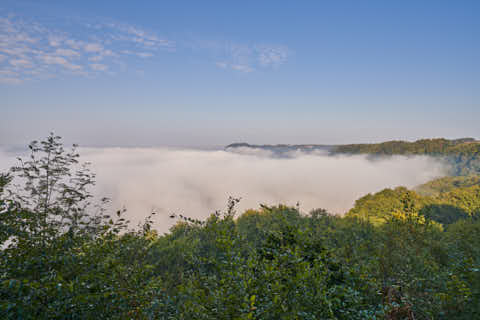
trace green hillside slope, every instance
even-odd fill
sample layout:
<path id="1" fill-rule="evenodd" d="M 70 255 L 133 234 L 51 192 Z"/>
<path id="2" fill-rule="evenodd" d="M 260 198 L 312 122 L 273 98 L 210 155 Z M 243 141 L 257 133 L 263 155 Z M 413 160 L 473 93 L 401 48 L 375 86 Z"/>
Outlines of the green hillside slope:
<path id="1" fill-rule="evenodd" d="M 480 142 L 472 138 L 465 138 L 453 140 L 440 138 L 436 139 L 424 139 L 413 142 L 399 141 L 391 141 L 374 144 L 353 144 L 336 146 L 332 152 L 339 154 L 368 154 L 378 156 L 405 155 L 426 155 L 441 158 L 451 165 L 453 175 L 463 175 L 476 174 L 480 173 Z"/>

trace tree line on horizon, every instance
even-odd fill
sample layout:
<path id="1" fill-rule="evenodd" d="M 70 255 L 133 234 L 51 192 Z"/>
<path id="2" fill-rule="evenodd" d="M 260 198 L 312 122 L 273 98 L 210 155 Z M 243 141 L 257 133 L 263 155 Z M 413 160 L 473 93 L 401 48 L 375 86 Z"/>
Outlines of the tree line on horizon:
<path id="1" fill-rule="evenodd" d="M 464 138 L 451 140 L 440 138 L 434 139 L 423 139 L 412 142 L 400 141 L 390 141 L 374 144 L 353 144 L 336 146 L 333 152 L 340 154 L 366 154 L 374 156 L 411 155 L 426 155 L 444 160 L 451 166 L 451 174 L 459 176 L 463 175 L 480 174 L 480 141 L 470 138 Z"/>
<path id="2" fill-rule="evenodd" d="M 252 148 L 269 150 L 280 155 L 292 151 L 298 151 L 310 152 L 313 150 L 322 150 L 326 151 L 331 155 L 345 154 L 348 155 L 367 155 L 371 157 L 385 157 L 397 155 L 408 156 L 415 156 L 422 155 L 429 156 L 443 162 L 449 166 L 450 174 L 455 176 L 474 175 L 480 174 L 480 141 L 473 138 L 463 138 L 450 140 L 443 138 L 435 138 L 433 139 L 421 139 L 413 142 L 398 140 L 382 142 L 383 143 L 357 144 L 333 145 L 303 144 L 297 145 L 280 144 L 274 145 L 251 145 L 247 143 L 234 143 L 226 146 L 226 150 L 237 148 Z"/>

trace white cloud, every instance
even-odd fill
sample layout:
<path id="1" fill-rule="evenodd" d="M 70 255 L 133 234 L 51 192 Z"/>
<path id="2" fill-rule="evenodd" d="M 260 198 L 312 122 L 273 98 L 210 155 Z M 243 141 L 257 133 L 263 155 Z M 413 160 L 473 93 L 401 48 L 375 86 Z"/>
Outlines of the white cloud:
<path id="1" fill-rule="evenodd" d="M 59 65 L 65 68 L 73 71 L 77 70 L 81 70 L 82 68 L 81 66 L 73 64 L 66 59 L 62 57 L 56 56 L 47 55 L 43 56 L 43 61 L 47 64 L 54 64 Z"/>
<path id="2" fill-rule="evenodd" d="M 101 51 L 101 54 L 104 56 L 116 56 L 111 50 L 105 49 Z"/>
<path id="3" fill-rule="evenodd" d="M 231 65 L 231 68 L 234 70 L 247 73 L 250 72 L 254 71 L 255 70 L 251 67 L 246 65 Z"/>
<path id="4" fill-rule="evenodd" d="M 77 50 L 81 48 L 84 44 L 83 41 L 79 41 L 72 39 L 68 39 L 64 42 L 72 48 Z"/>
<path id="5" fill-rule="evenodd" d="M 87 52 L 93 53 L 100 52 L 103 50 L 103 46 L 101 44 L 95 43 L 88 43 L 84 45 L 84 50 Z"/>
<path id="6" fill-rule="evenodd" d="M 65 39 L 63 37 L 57 36 L 50 36 L 49 38 L 48 36 L 48 41 L 51 47 L 56 47 L 60 46 Z"/>
<path id="7" fill-rule="evenodd" d="M 61 47 L 66 40 L 64 33 L 49 30 L 33 22 L 26 23 L 20 19 L 10 15 L 9 17 L 0 19 L 0 50 L 5 58 L 0 61 L 0 69 L 3 73 L 13 71 L 17 72 L 15 77 L 2 75 L 2 83 L 12 83 L 16 84 L 28 79 L 42 78 L 42 79 L 50 77 L 58 71 L 57 69 L 51 69 L 50 67 L 56 65 L 60 66 L 65 70 L 69 72 L 77 72 L 83 68 L 79 65 L 74 63 L 64 58 L 67 57 L 79 56 L 73 50 Z"/>
<path id="8" fill-rule="evenodd" d="M 102 64 L 91 64 L 90 66 L 93 70 L 98 71 L 105 71 L 109 68 L 106 65 Z"/>
<path id="9" fill-rule="evenodd" d="M 232 43 L 212 42 L 206 42 L 206 45 L 204 42 L 204 47 L 212 52 L 216 57 L 216 66 L 223 69 L 229 69 L 240 72 L 248 73 L 260 69 L 276 68 L 283 64 L 287 61 L 289 55 L 289 51 L 285 46 L 271 45 L 245 45 Z"/>
<path id="10" fill-rule="evenodd" d="M 286 62 L 289 52 L 285 47 L 279 46 L 257 46 L 256 49 L 258 53 L 258 59 L 261 66 L 268 67 L 272 66 L 277 67 L 282 64 Z"/>
<path id="11" fill-rule="evenodd" d="M 96 55 L 98 56 L 93 56 L 88 58 L 88 60 L 94 62 L 98 62 L 102 60 L 103 60 L 103 56 L 101 55 Z"/>
<path id="12" fill-rule="evenodd" d="M 113 23 L 108 23 L 104 24 L 95 26 L 98 28 L 108 28 L 119 33 L 112 34 L 111 37 L 113 39 L 132 43 L 136 45 L 145 49 L 165 49 L 170 50 L 174 49 L 176 45 L 175 41 L 169 40 L 170 39 L 161 38 L 154 34 L 141 29 L 135 26 L 125 24 Z"/>
<path id="13" fill-rule="evenodd" d="M 131 59 L 140 58 L 152 58 L 158 55 L 160 50 L 171 52 L 180 50 L 190 50 L 190 54 L 202 54 L 220 68 L 246 73 L 261 69 L 276 68 L 287 61 L 290 52 L 286 47 L 275 45 L 258 45 L 216 41 L 204 42 L 199 47 L 197 43 L 186 41 L 180 41 L 181 47 L 177 47 L 178 43 L 136 26 L 116 23 L 77 24 L 74 33 L 48 28 L 33 21 L 25 21 L 14 15 L 0 17 L 0 71 L 15 71 L 19 73 L 16 77 L 3 81 L 3 83 L 16 82 L 11 79 L 46 79 L 63 75 L 92 76 L 84 70 L 95 70 L 95 76 L 102 73 L 115 74 L 115 71 L 127 71 Z"/>
<path id="14" fill-rule="evenodd" d="M 17 59 L 30 59 L 33 54 L 34 54 L 33 50 L 30 49 L 25 47 L 7 48 L 1 48 L 0 46 L 0 52 L 2 52 L 6 55 L 7 55 L 10 60 Z"/>
<path id="15" fill-rule="evenodd" d="M 14 59 L 9 61 L 10 64 L 15 67 L 23 67 L 30 68 L 32 67 L 32 63 L 30 60 L 26 59 Z"/>
<path id="16" fill-rule="evenodd" d="M 125 69 L 126 62 L 122 60 L 122 48 L 128 47 L 132 57 L 143 58 L 154 57 L 152 50 L 156 50 L 161 47 L 172 47 L 172 42 L 137 28 L 126 26 L 119 28 L 108 28 L 104 25 L 98 24 L 87 29 L 83 24 L 77 24 L 78 33 L 70 34 L 62 30 L 47 28 L 33 21 L 26 22 L 13 14 L 6 17 L 0 17 L 0 72 L 14 71 L 18 73 L 15 77 L 3 75 L 2 83 L 19 83 L 21 79 L 46 79 L 63 74 L 82 76 L 92 75 L 82 70 L 95 70 L 97 75 L 105 71 L 112 75 L 116 72 L 109 69 L 118 68 Z"/>
<path id="17" fill-rule="evenodd" d="M 60 56 L 73 57 L 77 57 L 81 54 L 76 51 L 71 49 L 66 49 L 60 48 L 56 50 L 55 53 Z"/>
<path id="18" fill-rule="evenodd" d="M 139 52 L 141 53 L 137 53 L 137 57 L 138 56 L 142 58 L 148 58 L 153 56 L 153 54 L 148 52 Z"/>

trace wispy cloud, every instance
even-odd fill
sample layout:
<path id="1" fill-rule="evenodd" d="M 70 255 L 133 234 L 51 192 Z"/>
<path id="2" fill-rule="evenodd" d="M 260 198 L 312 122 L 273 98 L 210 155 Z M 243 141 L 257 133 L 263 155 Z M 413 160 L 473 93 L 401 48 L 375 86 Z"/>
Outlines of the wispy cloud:
<path id="1" fill-rule="evenodd" d="M 104 49 L 104 48 L 101 44 L 97 43 L 86 43 L 84 46 L 84 50 L 85 52 L 94 53 L 98 53 L 103 51 Z"/>
<path id="2" fill-rule="evenodd" d="M 287 47 L 279 45 L 249 45 L 225 43 L 209 43 L 208 46 L 216 52 L 217 61 L 215 63 L 217 67 L 224 69 L 228 69 L 245 73 L 252 72 L 256 70 L 276 68 L 285 63 L 290 55 L 290 52 Z"/>
<path id="3" fill-rule="evenodd" d="M 250 72 L 254 71 L 254 69 L 247 65 L 244 64 L 240 65 L 230 65 L 231 69 L 242 72 Z"/>
<path id="4" fill-rule="evenodd" d="M 72 57 L 76 57 L 80 56 L 80 53 L 74 50 L 70 49 L 58 49 L 54 52 L 59 56 Z"/>
<path id="5" fill-rule="evenodd" d="M 288 58 L 289 52 L 288 48 L 281 46 L 273 46 L 264 45 L 260 46 L 256 46 L 257 57 L 260 65 L 264 67 L 277 67 L 281 65 L 286 62 L 287 58 Z"/>
<path id="6" fill-rule="evenodd" d="M 106 71 L 108 68 L 109 67 L 103 64 L 91 64 L 90 66 L 93 70 L 100 71 Z"/>
<path id="7" fill-rule="evenodd" d="M 142 58 L 148 58 L 153 56 L 153 54 L 148 52 L 139 52 L 141 53 L 137 53 L 137 57 L 138 56 Z"/>
<path id="8" fill-rule="evenodd" d="M 141 48 L 147 50 L 151 50 L 166 49 L 170 51 L 175 51 L 176 47 L 176 42 L 168 39 L 162 38 L 151 32 L 148 32 L 137 27 L 121 23 L 115 23 L 111 22 L 101 24 L 91 25 L 92 28 L 97 29 L 109 29 L 108 36 L 111 40 L 118 41 L 126 41 L 135 44 L 135 48 Z"/>
<path id="9" fill-rule="evenodd" d="M 26 59 L 13 59 L 9 60 L 10 65 L 15 66 L 13 67 L 19 68 L 23 67 L 28 68 L 32 67 L 32 63 L 30 60 Z"/>
<path id="10" fill-rule="evenodd" d="M 0 83 L 18 84 L 28 80 L 37 80 L 48 79 L 66 75 L 84 76 L 89 77 L 101 74 L 116 74 L 116 69 L 122 71 L 127 70 L 131 59 L 153 59 L 158 56 L 160 51 L 173 52 L 181 51 L 187 55 L 199 55 L 204 57 L 207 63 L 212 63 L 219 68 L 235 72 L 246 73 L 277 68 L 286 62 L 290 54 L 288 48 L 280 45 L 246 44 L 223 41 L 175 41 L 131 25 L 114 22 L 106 22 L 91 24 L 77 22 L 72 29 L 47 27 L 31 20 L 27 21 L 14 15 L 0 16 Z"/>
<path id="11" fill-rule="evenodd" d="M 43 62 L 47 65 L 57 65 L 61 66 L 66 69 L 74 71 L 78 70 L 82 70 L 83 68 L 82 66 L 72 63 L 68 60 L 65 58 L 58 56 L 46 54 L 42 56 Z"/>
<path id="12" fill-rule="evenodd" d="M 111 24 L 87 25 L 79 25 L 77 29 L 84 30 L 69 33 L 64 30 L 48 28 L 33 21 L 26 21 L 14 15 L 0 17 L 0 83 L 18 84 L 28 80 L 35 80 L 50 78 L 65 74 L 84 76 L 91 76 L 107 72 L 115 66 L 126 65 L 121 59 L 127 55 L 123 52 L 126 47 L 136 58 L 144 58 L 153 57 L 159 49 L 164 48 L 171 50 L 176 47 L 174 43 L 132 26 Z"/>

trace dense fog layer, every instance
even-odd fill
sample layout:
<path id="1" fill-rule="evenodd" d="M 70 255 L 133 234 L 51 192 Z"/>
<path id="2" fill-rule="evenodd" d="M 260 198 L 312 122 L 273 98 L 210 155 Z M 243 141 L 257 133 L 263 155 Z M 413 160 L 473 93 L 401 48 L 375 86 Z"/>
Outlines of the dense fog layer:
<path id="1" fill-rule="evenodd" d="M 96 194 L 112 198 L 112 209 L 127 207 L 127 217 L 135 223 L 141 220 L 153 210 L 158 213 L 157 226 L 160 231 L 167 231 L 174 221 L 168 217 L 172 213 L 180 213 L 190 217 L 203 218 L 215 210 L 224 209 L 229 196 L 242 198 L 237 211 L 241 212 L 248 208 L 256 208 L 261 204 L 283 204 L 294 205 L 299 201 L 301 210 L 306 212 L 314 208 L 324 208 L 333 213 L 342 214 L 351 207 L 356 199 L 370 192 L 375 192 L 387 187 L 405 186 L 410 187 L 423 183 L 435 177 L 443 175 L 445 168 L 439 163 L 427 157 L 392 157 L 372 161 L 363 156 L 329 156 L 325 154 L 308 154 L 296 152 L 283 157 L 276 156 L 262 150 L 215 151 L 136 148 L 110 148 L 96 149 L 85 148 L 80 150 L 82 160 L 92 162 L 93 169 L 97 174 Z M 7 169 L 13 162 L 13 155 L 0 151 L 0 169 Z"/>

